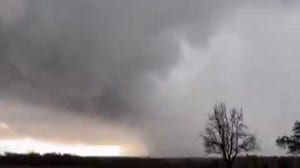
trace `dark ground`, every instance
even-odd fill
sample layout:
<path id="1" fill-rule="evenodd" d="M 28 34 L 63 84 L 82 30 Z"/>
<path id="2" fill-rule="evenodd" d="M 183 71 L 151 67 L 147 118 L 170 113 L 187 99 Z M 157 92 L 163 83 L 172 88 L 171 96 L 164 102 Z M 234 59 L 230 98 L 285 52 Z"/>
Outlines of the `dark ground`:
<path id="1" fill-rule="evenodd" d="M 78 168 L 96 167 L 107 168 L 174 168 L 223 168 L 222 160 L 217 158 L 131 158 L 121 157 L 115 158 L 103 157 L 105 158 L 89 157 L 81 157 L 68 155 L 50 154 L 43 155 L 35 154 L 20 155 L 12 154 L 8 154 L 4 156 L 0 156 L 0 168 L 29 168 L 33 167 L 38 168 L 48 168 L 52 167 L 69 168 L 73 167 Z M 300 157 L 266 157 L 249 156 L 237 158 L 234 168 L 300 168 Z"/>

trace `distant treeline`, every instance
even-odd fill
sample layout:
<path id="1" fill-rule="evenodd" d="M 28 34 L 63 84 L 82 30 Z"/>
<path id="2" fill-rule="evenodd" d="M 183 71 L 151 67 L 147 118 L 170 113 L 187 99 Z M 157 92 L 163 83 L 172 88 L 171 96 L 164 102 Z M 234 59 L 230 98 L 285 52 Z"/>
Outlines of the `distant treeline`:
<path id="1" fill-rule="evenodd" d="M 52 166 L 50 167 L 59 166 L 82 167 L 101 167 L 106 168 L 110 167 L 119 168 L 127 167 L 134 168 L 132 167 L 155 168 L 159 167 L 164 168 L 222 168 L 224 167 L 222 158 L 145 158 L 123 157 L 82 157 L 65 154 L 56 154 L 54 153 L 42 155 L 34 153 L 28 154 L 19 154 L 7 153 L 0 157 L 0 167 L 7 165 L 13 166 L 14 165 L 24 165 L 37 167 L 44 166 Z M 300 157 L 268 157 L 248 156 L 246 157 L 238 157 L 234 164 L 234 168 L 300 168 Z"/>

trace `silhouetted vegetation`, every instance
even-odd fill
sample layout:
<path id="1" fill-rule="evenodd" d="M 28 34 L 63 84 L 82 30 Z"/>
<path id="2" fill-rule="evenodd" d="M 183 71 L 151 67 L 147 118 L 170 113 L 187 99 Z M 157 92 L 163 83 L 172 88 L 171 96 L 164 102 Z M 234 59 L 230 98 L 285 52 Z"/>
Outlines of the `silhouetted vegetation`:
<path id="1" fill-rule="evenodd" d="M 294 154 L 299 154 L 300 152 L 300 121 L 296 121 L 293 128 L 293 135 L 289 136 L 282 136 L 277 138 L 276 143 L 278 146 L 284 148 L 288 148 L 288 152 Z"/>
<path id="2" fill-rule="evenodd" d="M 208 153 L 213 153 L 222 155 L 224 161 L 227 168 L 232 168 L 233 163 L 238 154 L 242 152 L 247 152 L 256 149 L 256 140 L 255 136 L 247 131 L 247 126 L 243 122 L 243 114 L 241 110 L 239 111 L 234 108 L 228 112 L 224 103 L 215 105 L 213 114 L 209 115 L 208 120 L 205 127 L 205 133 L 202 135 L 204 142 L 205 151 Z"/>
<path id="3" fill-rule="evenodd" d="M 54 154 L 56 153 L 42 155 L 38 154 L 16 154 L 10 153 L 0 157 L 0 168 L 14 168 L 33 167 L 37 168 L 54 167 L 62 167 L 66 168 L 70 167 L 75 167 L 79 168 L 84 167 L 117 168 L 224 168 L 224 161 L 220 158 L 152 158 L 146 158 L 124 157 L 105 157 L 101 158 L 97 157 L 82 157 L 70 155 L 60 154 Z M 237 157 L 233 168 L 300 168 L 300 157 L 266 157 L 248 156 L 246 157 Z"/>

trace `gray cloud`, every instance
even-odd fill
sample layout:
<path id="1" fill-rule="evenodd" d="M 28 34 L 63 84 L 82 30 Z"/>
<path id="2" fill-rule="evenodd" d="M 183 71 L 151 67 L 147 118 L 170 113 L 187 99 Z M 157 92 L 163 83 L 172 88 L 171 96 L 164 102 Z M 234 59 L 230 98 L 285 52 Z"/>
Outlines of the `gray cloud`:
<path id="1" fill-rule="evenodd" d="M 212 20 L 220 4 L 216 2 L 200 2 L 191 0 L 186 2 L 176 1 L 157 1 L 153 2 L 145 1 L 91 1 L 62 1 L 58 2 L 40 1 L 29 1 L 25 14 L 8 27 L 8 33 L 3 31 L 5 41 L 3 45 L 5 50 L 1 61 L 5 68 L 2 72 L 6 73 L 7 82 L 13 82 L 12 89 L 17 88 L 18 96 L 29 101 L 40 103 L 51 103 L 80 111 L 90 110 L 99 112 L 105 116 L 114 118 L 127 113 L 134 113 L 138 115 L 149 101 L 146 97 L 151 97 L 152 91 L 151 77 L 154 76 L 163 79 L 167 76 L 169 69 L 177 63 L 179 50 L 176 42 L 167 35 L 173 28 L 177 31 L 186 27 L 193 27 L 192 21 L 201 19 L 201 26 L 198 31 L 201 36 L 201 41 L 205 41 L 211 30 Z M 140 96 L 141 94 L 150 96 Z M 20 80 L 17 82 L 12 80 Z"/>
<path id="2" fill-rule="evenodd" d="M 293 96 L 293 88 L 299 82 L 290 75 L 297 71 L 297 57 L 291 56 L 297 54 L 297 40 L 293 41 L 296 25 L 291 24 L 298 20 L 297 1 L 243 1 L 227 1 L 209 0 L 205 1 L 193 0 L 108 0 L 62 0 L 58 1 L 40 0 L 29 0 L 21 3 L 15 0 L 13 4 L 17 4 L 18 14 L 12 15 L 10 10 L 0 8 L 2 19 L 0 26 L 0 79 L 1 101 L 17 102 L 14 109 L 19 112 L 8 114 L 0 113 L 3 119 L 9 121 L 13 128 L 21 132 L 27 132 L 37 137 L 66 140 L 88 137 L 88 142 L 95 142 L 103 138 L 124 140 L 130 137 L 138 137 L 136 141 L 142 141 L 150 154 L 161 156 L 183 156 L 196 155 L 202 152 L 201 143 L 197 137 L 203 125 L 206 113 L 209 112 L 215 101 L 227 101 L 229 105 L 244 106 L 248 122 L 254 130 L 262 130 L 266 123 L 282 115 L 279 111 L 286 108 L 290 111 L 297 111 L 296 104 L 297 96 Z M 272 132 L 267 134 L 259 133 L 260 136 L 267 140 L 265 150 L 272 151 L 273 146 L 268 146 L 277 132 Z M 88 130 L 80 129 L 80 135 L 71 130 L 82 122 L 92 122 Z M 256 116 L 262 113 L 270 117 L 269 109 L 276 112 L 269 120 L 258 121 Z M 44 136 L 37 125 L 54 134 Z M 111 130 L 112 134 L 100 133 L 96 137 L 96 131 Z M 277 90 L 283 98 L 276 98 Z M 289 59 L 285 59 L 285 54 L 289 54 Z M 277 82 L 269 82 L 269 78 Z M 268 128 L 264 132 L 271 132 Z"/>
<path id="3" fill-rule="evenodd" d="M 60 112 L 82 116 L 89 115 L 108 119 L 113 122 L 128 124 L 132 127 L 145 130 L 146 134 L 139 134 L 145 141 L 154 143 L 149 152 L 153 154 L 170 154 L 178 149 L 171 149 L 177 142 L 171 143 L 164 148 L 170 136 L 176 133 L 169 130 L 177 123 L 175 119 L 178 113 L 173 113 L 158 85 L 159 82 L 168 80 L 170 72 L 178 63 L 181 59 L 179 39 L 185 36 L 190 42 L 200 44 L 204 46 L 217 27 L 221 18 L 228 14 L 229 9 L 235 7 L 236 3 L 230 2 L 189 0 L 185 1 L 175 0 L 112 0 L 108 1 L 90 0 L 62 0 L 58 1 L 38 0 L 30 0 L 18 5 L 18 9 L 23 6 L 19 15 L 7 15 L 8 11 L 3 15 L 3 21 L 0 27 L 1 44 L 0 71 L 1 76 L 0 87 L 3 99 L 12 100 L 16 99 L 31 106 L 45 107 L 40 113 L 51 113 L 54 117 L 43 117 L 34 120 L 31 112 L 25 112 L 10 120 L 15 126 L 36 136 L 40 136 L 35 120 L 40 120 L 45 124 L 61 117 Z M 72 125 L 77 122 L 70 120 L 65 124 L 60 124 L 44 126 L 49 132 L 57 131 L 57 134 L 73 136 L 59 129 L 59 127 L 66 127 L 67 124 Z M 54 112 L 48 108 L 55 108 L 58 112 Z M 4 115 L 8 121 L 10 116 Z M 153 124 L 159 127 L 153 129 Z M 156 137 L 153 142 L 151 137 Z M 180 134 L 184 134 L 183 129 Z M 31 124 L 27 123 L 32 120 Z"/>
<path id="4" fill-rule="evenodd" d="M 147 104 L 151 105 L 154 84 L 152 78 L 166 79 L 170 68 L 178 62 L 179 56 L 179 50 L 177 42 L 172 33 L 188 30 L 197 27 L 197 34 L 204 43 L 212 30 L 213 20 L 225 9 L 218 7 L 224 5 L 216 1 L 207 1 L 200 2 L 192 0 L 186 2 L 176 1 L 157 1 L 153 2 L 145 1 L 86 1 L 67 1 L 53 2 L 32 0 L 27 3 L 24 15 L 16 18 L 14 22 L 3 28 L 2 35 L 2 69 L 3 88 L 9 96 L 15 96 L 29 102 L 51 104 L 81 112 L 86 111 L 98 112 L 106 117 L 121 118 L 131 113 L 136 117 L 148 109 Z M 201 25 L 192 23 L 196 20 L 201 21 Z"/>

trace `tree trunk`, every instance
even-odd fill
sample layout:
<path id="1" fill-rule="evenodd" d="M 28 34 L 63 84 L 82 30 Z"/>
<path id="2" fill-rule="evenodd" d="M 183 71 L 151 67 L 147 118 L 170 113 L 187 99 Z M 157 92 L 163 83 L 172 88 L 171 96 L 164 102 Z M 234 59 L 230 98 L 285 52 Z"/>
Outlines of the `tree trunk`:
<path id="1" fill-rule="evenodd" d="M 234 162 L 229 161 L 225 161 L 226 167 L 227 168 L 232 168 L 233 164 L 232 163 Z"/>

